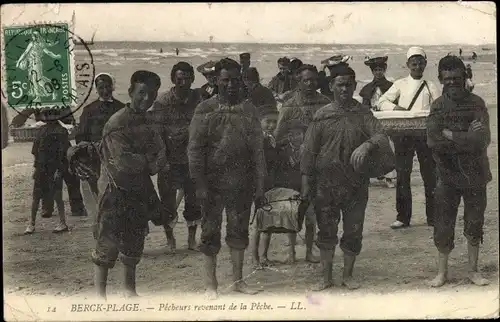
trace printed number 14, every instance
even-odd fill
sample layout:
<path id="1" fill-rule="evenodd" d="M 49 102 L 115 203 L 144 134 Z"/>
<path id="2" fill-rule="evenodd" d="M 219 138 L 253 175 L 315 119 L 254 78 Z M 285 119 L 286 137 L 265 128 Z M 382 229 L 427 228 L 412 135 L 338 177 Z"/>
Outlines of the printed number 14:
<path id="1" fill-rule="evenodd" d="M 56 312 L 56 307 L 52 307 L 48 306 L 47 308 L 47 312 Z"/>

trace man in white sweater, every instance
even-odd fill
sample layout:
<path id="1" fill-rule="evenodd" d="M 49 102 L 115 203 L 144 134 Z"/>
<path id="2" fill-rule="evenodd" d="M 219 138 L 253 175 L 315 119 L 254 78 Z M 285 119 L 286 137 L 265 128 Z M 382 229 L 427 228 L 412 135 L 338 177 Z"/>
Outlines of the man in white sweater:
<path id="1" fill-rule="evenodd" d="M 394 143 L 395 148 L 397 177 L 396 198 L 397 218 L 395 222 L 391 224 L 391 228 L 396 229 L 410 226 L 412 212 L 412 198 L 410 182 L 414 156 L 416 152 L 420 166 L 420 172 L 424 182 L 425 192 L 427 224 L 432 226 L 434 222 L 434 192 L 436 185 L 435 161 L 433 159 L 431 151 L 426 142 L 426 132 L 422 131 L 413 135 L 395 136 L 391 137 Z M 430 112 L 430 107 L 433 101 L 441 95 L 441 91 L 433 82 L 424 79 L 423 74 L 427 64 L 427 58 L 423 49 L 419 47 L 411 47 L 407 53 L 407 66 L 410 73 L 407 77 L 397 80 L 388 91 L 381 96 L 377 105 L 381 111 L 396 110 L 408 111 L 410 118 L 413 111 L 425 111 Z"/>

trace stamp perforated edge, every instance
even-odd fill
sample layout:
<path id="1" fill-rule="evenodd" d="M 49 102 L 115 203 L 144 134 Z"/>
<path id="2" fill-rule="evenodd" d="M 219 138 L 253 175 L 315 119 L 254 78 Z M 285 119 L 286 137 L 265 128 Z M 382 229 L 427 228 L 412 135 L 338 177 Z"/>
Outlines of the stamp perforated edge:
<path id="1" fill-rule="evenodd" d="M 2 74 L 1 78 L 2 94 L 2 103 L 7 107 L 11 108 L 15 110 L 16 108 L 11 107 L 8 103 L 8 98 L 6 95 L 4 98 L 4 90 L 7 91 L 7 86 L 5 58 L 5 47 L 4 30 L 7 28 L 23 28 L 28 29 L 28 28 L 37 26 L 44 25 L 67 24 L 69 33 L 68 34 L 69 39 L 70 37 L 68 52 L 69 50 L 69 63 L 71 83 L 72 92 L 76 91 L 75 68 L 75 57 L 74 48 L 75 50 L 74 37 L 72 36 L 76 36 L 74 32 L 74 26 L 72 22 L 66 21 L 37 21 L 29 22 L 21 24 L 11 24 L 7 25 L 2 23 L 0 33 L 1 43 L 1 66 Z M 72 107 L 76 107 L 76 102 L 72 101 Z M 41 106 L 42 108 L 51 106 Z M 21 109 L 23 107 L 16 107 Z"/>

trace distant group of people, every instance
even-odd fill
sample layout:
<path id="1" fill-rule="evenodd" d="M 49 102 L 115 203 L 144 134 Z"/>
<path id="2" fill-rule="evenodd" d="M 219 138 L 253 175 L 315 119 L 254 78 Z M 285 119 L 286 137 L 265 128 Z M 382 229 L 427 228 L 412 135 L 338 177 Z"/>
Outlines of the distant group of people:
<path id="1" fill-rule="evenodd" d="M 365 61 L 375 78 L 360 91 L 363 102 L 358 102 L 353 97 L 357 84 L 355 71 L 348 65 L 349 56 L 338 55 L 324 61 L 324 71 L 296 59 L 280 58 L 277 62 L 279 72 L 266 87 L 261 85 L 258 70 L 251 66 L 250 53 L 241 53 L 239 62 L 229 58 L 203 64 L 196 69 L 208 80 L 200 89 L 191 89 L 195 76 L 193 65 L 180 61 L 172 67 L 170 78 L 172 85 L 165 93 L 158 95 L 162 82 L 156 73 L 142 70 L 133 73 L 128 90 L 130 101 L 126 105 L 113 98 L 114 80 L 109 73 L 96 76 L 95 83 L 99 99 L 84 107 L 77 132 L 77 146 L 70 147 L 66 131 L 54 117 L 62 117 L 53 111 L 45 111 L 40 114 L 46 124 L 33 146 L 36 172 L 33 207 L 42 194 L 59 202 L 63 174 L 67 171 L 88 183 L 97 200 L 96 224 L 93 229 L 96 242 L 92 257 L 95 267 L 95 284 L 98 294 L 105 297 L 108 272 L 119 256 L 125 268 L 124 279 L 127 295 L 136 296 L 135 284 L 136 268 L 142 255 L 149 220 L 164 228 L 169 251 L 176 250 L 174 229 L 177 218 L 177 190 L 183 190 L 185 200 L 184 215 L 188 231 L 188 249 L 199 249 L 204 254 L 203 273 L 207 293 L 212 298 L 217 296 L 218 283 L 216 276 L 217 256 L 221 247 L 221 230 L 223 209 L 227 217 L 225 242 L 229 246 L 233 271 L 233 290 L 251 295 L 258 292 L 243 280 L 244 253 L 249 243 L 249 226 L 252 203 L 256 209 L 264 209 L 272 203 L 267 197 L 272 189 L 286 188 L 297 192 L 300 201 L 298 222 L 285 213 L 280 223 L 289 236 L 288 262 L 294 263 L 296 235 L 305 219 L 306 261 L 322 264 L 321 279 L 314 289 L 320 291 L 333 286 L 332 268 L 336 245 L 340 243 L 344 258 L 342 284 L 352 290 L 360 286 L 353 275 L 354 264 L 361 251 L 366 207 L 369 199 L 369 178 L 393 179 L 386 174 L 396 168 L 396 221 L 390 226 L 394 229 L 409 227 L 412 215 L 412 198 L 410 180 L 414 154 L 418 157 L 425 190 L 427 224 L 434 227 L 434 241 L 439 253 L 438 275 L 430 284 L 439 287 L 447 281 L 448 256 L 453 248 L 455 225 L 460 199 L 465 201 L 464 233 L 468 241 L 470 279 L 477 285 L 488 284 L 477 269 L 479 245 L 482 241 L 487 183 L 492 180 L 486 150 L 490 142 L 489 117 L 484 101 L 466 89 L 467 69 L 457 56 L 445 56 L 438 63 L 438 77 L 443 87 L 442 91 L 424 76 L 428 58 L 421 47 L 410 47 L 406 56 L 409 75 L 392 83 L 385 79 L 388 57 L 374 57 Z M 374 112 L 393 111 L 430 111 L 427 122 L 427 132 L 408 136 L 388 136 Z M 252 254 L 256 266 L 270 265 L 267 252 L 273 232 L 257 225 Z M 150 177 L 158 173 L 158 197 Z M 264 236 L 265 253 L 259 256 L 260 236 Z M 318 260 L 311 250 L 315 240 L 320 252 Z M 34 233 L 34 210 L 27 233 Z M 201 226 L 201 243 L 196 243 L 197 226 Z M 338 239 L 338 226 L 343 219 L 343 236 Z M 59 208 L 62 226 L 64 207 L 62 203 Z"/>

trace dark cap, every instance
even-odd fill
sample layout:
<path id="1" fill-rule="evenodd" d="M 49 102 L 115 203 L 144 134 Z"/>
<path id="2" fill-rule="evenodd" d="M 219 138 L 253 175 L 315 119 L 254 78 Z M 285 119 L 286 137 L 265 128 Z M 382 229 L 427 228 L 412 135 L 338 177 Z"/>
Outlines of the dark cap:
<path id="1" fill-rule="evenodd" d="M 204 75 L 208 74 L 215 73 L 215 68 L 216 62 L 214 61 L 208 61 L 197 67 L 197 71 L 202 74 Z"/>
<path id="2" fill-rule="evenodd" d="M 366 57 L 364 63 L 367 66 L 371 68 L 372 68 L 380 66 L 387 66 L 388 56 L 384 56 L 382 57 L 376 57 L 372 58 Z"/>
<path id="3" fill-rule="evenodd" d="M 246 52 L 247 53 L 241 53 L 239 57 L 241 58 L 239 59 L 250 59 L 251 56 L 250 53 Z"/>

